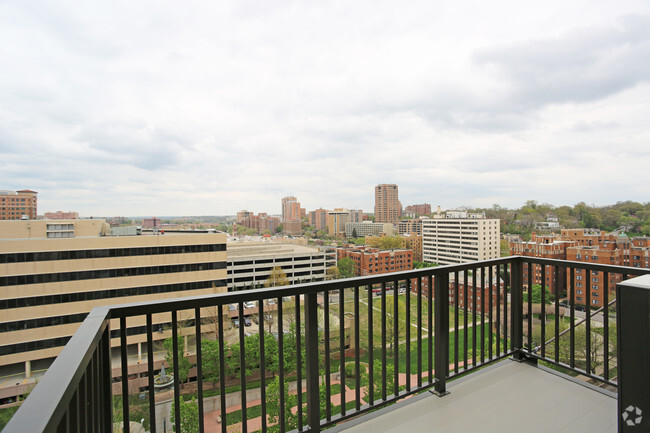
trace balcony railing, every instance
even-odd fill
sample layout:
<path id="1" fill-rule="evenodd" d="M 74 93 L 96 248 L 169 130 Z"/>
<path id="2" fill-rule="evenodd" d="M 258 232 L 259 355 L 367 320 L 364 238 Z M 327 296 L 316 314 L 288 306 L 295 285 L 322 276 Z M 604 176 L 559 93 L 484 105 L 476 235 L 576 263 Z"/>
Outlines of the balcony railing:
<path id="1" fill-rule="evenodd" d="M 616 333 L 611 322 L 616 306 L 610 282 L 650 273 L 650 270 L 517 256 L 493 260 L 341 280 L 94 308 L 7 427 L 5 431 L 110 432 L 116 427 L 128 432 L 142 423 L 146 431 L 185 430 L 183 423 L 195 423 L 202 432 L 209 412 L 218 412 L 221 431 L 225 433 L 231 424 L 239 424 L 240 431 L 298 430 L 317 432 L 324 428 L 428 389 L 441 396 L 446 393 L 446 382 L 507 357 L 539 361 L 611 387 L 617 388 Z M 160 349 L 161 321 L 171 325 L 170 360 L 163 362 L 174 380 L 167 394 L 156 392 L 155 378 L 163 361 L 154 354 Z M 585 321 L 577 318 L 574 279 L 577 269 L 586 275 Z M 597 272 L 604 276 L 604 309 L 591 309 L 590 275 Z M 526 288 L 532 288 L 533 273 L 541 268 L 541 304 L 533 304 L 531 295 L 525 300 Z M 546 287 L 559 298 L 567 291 L 568 308 L 555 302 L 546 307 Z M 129 350 L 145 345 L 146 360 L 129 362 Z M 240 327 L 232 329 L 229 304 L 235 304 Z M 126 331 L 128 323 L 144 323 L 144 335 Z M 248 312 L 258 319 L 252 327 L 244 326 Z M 244 308 L 246 302 L 255 302 L 256 309 Z M 545 272 L 554 277 L 549 285 Z M 179 380 L 186 373 L 186 384 Z"/>

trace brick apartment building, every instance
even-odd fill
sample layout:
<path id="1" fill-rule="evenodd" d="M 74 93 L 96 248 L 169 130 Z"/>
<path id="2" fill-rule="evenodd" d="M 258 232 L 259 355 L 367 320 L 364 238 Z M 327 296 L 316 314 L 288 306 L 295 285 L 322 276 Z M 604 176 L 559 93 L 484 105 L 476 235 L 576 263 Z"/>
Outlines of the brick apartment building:
<path id="1" fill-rule="evenodd" d="M 274 233 L 280 224 L 279 218 L 270 216 L 266 213 L 260 213 L 256 215 L 252 212 L 245 210 L 243 210 L 237 213 L 237 223 L 246 227 L 251 228 L 261 233 L 267 230 Z"/>
<path id="2" fill-rule="evenodd" d="M 316 227 L 317 230 L 327 230 L 328 218 L 329 211 L 321 208 L 316 210 L 309 213 L 309 225 Z"/>
<path id="3" fill-rule="evenodd" d="M 594 229 L 562 229 L 560 235 L 555 234 L 540 236 L 533 233 L 529 242 L 525 242 L 518 239 L 510 242 L 510 254 L 599 264 L 650 268 L 648 257 L 650 253 L 650 238 L 643 237 L 630 239 L 626 235 L 604 232 Z M 532 273 L 531 284 L 544 284 L 554 295 L 556 291 L 556 275 L 559 275 L 557 286 L 560 297 L 568 296 L 568 288 L 573 286 L 576 303 L 598 308 L 604 306 L 605 292 L 609 301 L 613 298 L 616 284 L 622 280 L 622 275 L 612 274 L 607 276 L 602 272 L 593 272 L 583 269 L 576 269 L 573 279 L 561 269 L 557 272 L 553 267 L 546 266 L 543 273 L 540 265 L 531 265 Z M 528 266 L 523 268 L 524 286 L 528 287 Z"/>
<path id="4" fill-rule="evenodd" d="M 44 213 L 44 219 L 79 219 L 79 215 L 78 212 L 68 211 L 69 212 L 58 211 L 56 212 L 48 212 Z"/>
<path id="5" fill-rule="evenodd" d="M 150 229 L 155 228 L 160 228 L 162 223 L 160 219 L 156 217 L 151 217 L 153 218 L 144 218 L 143 220 L 142 227 Z"/>
<path id="6" fill-rule="evenodd" d="M 29 190 L 12 191 L 8 190 L 0 190 L 0 220 L 6 220 L 37 219 L 37 192 Z"/>
<path id="7" fill-rule="evenodd" d="M 414 214 L 417 216 L 427 216 L 431 214 L 432 213 L 431 209 L 431 205 L 427 203 L 423 203 L 425 204 L 419 204 L 407 206 L 404 210 L 405 212 L 409 212 Z"/>
<path id="8" fill-rule="evenodd" d="M 300 220 L 305 214 L 305 210 L 300 207 L 300 202 L 298 202 L 296 197 L 292 196 L 289 196 L 282 198 L 281 202 L 282 210 L 282 221 L 293 220 Z"/>
<path id="9" fill-rule="evenodd" d="M 351 258 L 355 265 L 355 271 L 357 276 L 374 275 L 402 271 L 413 269 L 413 251 L 405 249 L 383 250 L 370 247 L 352 247 L 348 248 L 341 248 L 337 249 L 337 260 L 347 257 Z"/>

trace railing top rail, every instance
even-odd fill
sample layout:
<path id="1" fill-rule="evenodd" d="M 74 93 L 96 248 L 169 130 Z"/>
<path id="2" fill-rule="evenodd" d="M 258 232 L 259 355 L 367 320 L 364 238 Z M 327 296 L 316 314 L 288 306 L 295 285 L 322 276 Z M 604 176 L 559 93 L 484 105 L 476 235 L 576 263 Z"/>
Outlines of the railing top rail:
<path id="1" fill-rule="evenodd" d="M 527 262 L 573 268 L 580 268 L 632 275 L 650 274 L 650 269 L 586 263 L 582 262 L 537 258 L 525 256 L 511 256 L 503 258 L 457 264 L 443 265 L 435 267 L 396 272 L 392 273 L 316 282 L 231 292 L 220 293 L 212 295 L 201 295 L 125 304 L 113 305 L 109 307 L 111 318 L 126 317 L 151 313 L 167 312 L 171 310 L 180 310 L 211 307 L 232 303 L 244 302 L 315 293 L 325 290 L 334 291 L 354 287 L 364 287 L 374 284 L 387 283 L 425 276 L 434 276 L 458 271 L 473 270 L 479 268 L 518 262 Z"/>
<path id="2" fill-rule="evenodd" d="M 326 290 L 332 291 L 355 287 L 363 287 L 374 284 L 387 283 L 425 276 L 441 274 L 458 271 L 471 270 L 483 267 L 512 263 L 512 256 L 504 258 L 458 264 L 448 265 L 383 274 L 317 282 L 296 284 L 292 285 L 221 293 L 210 295 L 201 295 L 124 304 L 118 304 L 109 306 L 111 318 L 126 317 L 151 313 L 167 312 L 171 310 L 180 310 L 210 307 L 232 303 L 244 302 L 283 297 L 316 293 Z"/>
<path id="3" fill-rule="evenodd" d="M 603 272 L 626 274 L 632 276 L 638 276 L 650 274 L 650 269 L 616 265 L 609 265 L 594 263 L 564 260 L 540 258 L 525 256 L 511 256 L 511 258 L 520 260 L 524 262 L 574 268 L 586 269 Z"/>
<path id="4" fill-rule="evenodd" d="M 65 347 L 52 364 L 35 389 L 8 423 L 3 432 L 50 431 L 55 431 L 66 410 L 95 351 L 105 329 L 108 324 L 109 309 L 105 307 L 97 307 L 92 310 Z"/>

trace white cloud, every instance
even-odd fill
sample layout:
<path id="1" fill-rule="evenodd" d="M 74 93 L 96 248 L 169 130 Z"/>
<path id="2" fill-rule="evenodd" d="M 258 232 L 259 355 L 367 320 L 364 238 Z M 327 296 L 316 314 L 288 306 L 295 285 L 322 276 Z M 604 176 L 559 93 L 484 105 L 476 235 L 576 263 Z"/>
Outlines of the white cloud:
<path id="1" fill-rule="evenodd" d="M 86 215 L 169 215 L 232 214 L 243 208 L 278 213 L 281 196 L 294 193 L 308 209 L 345 206 L 372 211 L 374 184 L 398 183 L 403 204 L 425 202 L 446 207 L 499 203 L 512 208 L 530 199 L 557 204 L 608 203 L 626 199 L 647 201 L 649 117 L 650 8 L 646 2 L 547 2 L 536 7 L 515 2 L 328 2 L 218 2 L 213 4 L 164 2 L 4 2 L 0 9 L 0 61 L 0 111 L 0 188 L 38 190 L 40 211 L 71 209 Z"/>

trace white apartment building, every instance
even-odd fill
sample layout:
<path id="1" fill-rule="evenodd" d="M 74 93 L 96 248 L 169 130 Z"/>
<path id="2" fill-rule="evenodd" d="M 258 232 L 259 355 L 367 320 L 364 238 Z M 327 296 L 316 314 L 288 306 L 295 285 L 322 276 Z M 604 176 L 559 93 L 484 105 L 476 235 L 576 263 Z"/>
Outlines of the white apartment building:
<path id="1" fill-rule="evenodd" d="M 382 234 L 383 233 L 390 235 L 395 234 L 394 225 L 390 223 L 378 223 L 368 221 L 364 222 L 349 222 L 345 224 L 345 233 L 347 238 L 358 237 L 362 237 Z"/>
<path id="2" fill-rule="evenodd" d="M 472 218 L 452 218 L 448 216 L 444 218 L 422 219 L 423 245 L 423 260 L 428 263 L 449 264 L 492 259 L 500 257 L 500 219 Z"/>

